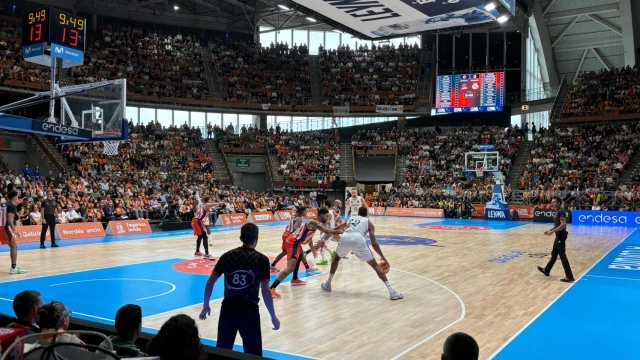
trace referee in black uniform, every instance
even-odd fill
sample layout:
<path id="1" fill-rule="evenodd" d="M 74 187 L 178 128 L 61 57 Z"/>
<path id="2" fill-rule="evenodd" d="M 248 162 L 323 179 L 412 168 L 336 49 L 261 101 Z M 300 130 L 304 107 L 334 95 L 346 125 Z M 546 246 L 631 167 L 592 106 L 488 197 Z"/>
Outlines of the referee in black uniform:
<path id="1" fill-rule="evenodd" d="M 562 200 L 558 197 L 554 197 L 551 203 L 551 207 L 556 213 L 554 220 L 554 228 L 543 233 L 548 236 L 555 234 L 555 238 L 551 258 L 545 268 L 538 266 L 538 270 L 548 277 L 559 255 L 562 265 L 564 269 L 566 277 L 560 280 L 563 282 L 573 282 L 574 278 L 565 252 L 566 250 L 566 241 L 568 234 L 566 227 L 566 214 L 565 210 L 561 208 L 561 204 Z"/>
<path id="2" fill-rule="evenodd" d="M 47 190 L 46 196 L 41 205 L 41 211 L 42 227 L 40 239 L 40 249 L 46 249 L 45 242 L 47 229 L 50 229 L 51 245 L 52 248 L 55 248 L 59 246 L 55 243 L 55 235 L 56 217 L 55 212 L 57 204 L 57 200 L 53 198 L 53 194 L 51 190 Z"/>
<path id="3" fill-rule="evenodd" d="M 240 238 L 243 244 L 242 246 L 227 252 L 221 256 L 205 286 L 204 304 L 200 316 L 200 320 L 205 320 L 211 311 L 209 304 L 215 282 L 224 274 L 224 298 L 222 302 L 218 326 L 217 348 L 232 349 L 238 332 L 242 338 L 245 353 L 262 356 L 262 346 L 259 307 L 258 287 L 261 288 L 264 302 L 271 316 L 274 331 L 279 329 L 280 323 L 275 313 L 272 296 L 269 288 L 270 274 L 270 265 L 267 257 L 255 250 L 258 240 L 259 229 L 255 224 L 249 223 L 242 226 Z"/>

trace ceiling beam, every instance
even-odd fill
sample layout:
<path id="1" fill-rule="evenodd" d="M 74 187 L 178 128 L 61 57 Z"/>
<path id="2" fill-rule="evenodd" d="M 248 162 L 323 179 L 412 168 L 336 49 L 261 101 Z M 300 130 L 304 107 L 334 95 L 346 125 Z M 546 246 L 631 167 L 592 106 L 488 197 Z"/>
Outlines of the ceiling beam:
<path id="1" fill-rule="evenodd" d="M 614 46 L 623 45 L 623 39 L 620 37 L 606 40 L 592 41 L 593 40 L 571 41 L 565 42 L 558 44 L 554 47 L 554 51 L 557 52 L 569 51 L 582 50 L 589 48 L 596 48 Z"/>
<path id="2" fill-rule="evenodd" d="M 554 4 L 556 0 L 551 0 L 551 1 L 548 6 L 544 9 L 543 14 L 544 15 L 548 14 L 547 13 L 553 5 Z"/>
<path id="3" fill-rule="evenodd" d="M 622 36 L 623 34 L 621 29 L 607 22 L 595 15 L 591 14 L 592 15 L 587 15 L 587 17 L 607 28 L 612 31 Z"/>
<path id="4" fill-rule="evenodd" d="M 281 25 L 281 28 L 283 28 L 297 15 L 297 11 L 293 13 L 292 13 L 290 17 Z"/>
<path id="5" fill-rule="evenodd" d="M 584 50 L 583 54 L 576 70 L 574 75 L 574 79 L 577 77 L 582 68 L 586 55 L 588 52 L 590 48 L 588 48 Z"/>
<path id="6" fill-rule="evenodd" d="M 571 28 L 581 17 L 581 15 L 580 15 L 578 16 L 577 16 L 561 31 L 554 41 L 553 41 L 551 46 L 554 47 L 565 35 Z"/>
<path id="7" fill-rule="evenodd" d="M 251 6 L 236 0 L 222 0 L 230 4 L 232 4 L 241 8 L 248 11 L 253 12 L 256 10 L 255 8 Z"/>
<path id="8" fill-rule="evenodd" d="M 599 53 L 598 53 L 597 49 L 593 48 L 591 49 L 595 55 L 599 60 L 601 62 L 605 69 L 609 71 L 610 69 L 610 68 L 606 63 Z"/>
<path id="9" fill-rule="evenodd" d="M 564 11 L 552 12 L 544 15 L 545 20 L 567 18 L 582 15 L 588 15 L 619 10 L 619 3 L 606 5 L 590 7 Z"/>

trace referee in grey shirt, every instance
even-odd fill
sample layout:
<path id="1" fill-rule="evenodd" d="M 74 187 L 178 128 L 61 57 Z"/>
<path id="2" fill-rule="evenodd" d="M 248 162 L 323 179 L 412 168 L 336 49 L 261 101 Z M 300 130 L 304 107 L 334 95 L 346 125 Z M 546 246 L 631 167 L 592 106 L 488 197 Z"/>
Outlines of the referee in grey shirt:
<path id="1" fill-rule="evenodd" d="M 41 205 L 41 209 L 42 227 L 40 239 L 40 249 L 46 249 L 45 242 L 47 229 L 50 229 L 51 245 L 54 248 L 59 246 L 55 242 L 55 235 L 56 217 L 55 212 L 57 204 L 57 200 L 53 198 L 53 194 L 51 190 L 47 190 L 46 196 Z"/>

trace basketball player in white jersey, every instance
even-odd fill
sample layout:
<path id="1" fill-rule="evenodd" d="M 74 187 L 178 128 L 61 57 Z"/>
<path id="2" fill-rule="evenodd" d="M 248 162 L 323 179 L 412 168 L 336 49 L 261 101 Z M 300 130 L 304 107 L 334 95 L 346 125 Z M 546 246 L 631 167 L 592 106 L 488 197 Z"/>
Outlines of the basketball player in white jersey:
<path id="1" fill-rule="evenodd" d="M 351 197 L 346 200 L 346 216 L 350 215 L 353 216 L 357 215 L 360 207 L 366 207 L 365 199 L 358 195 L 358 192 L 356 188 L 351 188 Z"/>
<path id="2" fill-rule="evenodd" d="M 323 234 L 318 241 L 319 243 L 319 251 L 321 256 L 321 260 L 316 263 L 319 265 L 328 265 L 328 261 L 325 257 L 325 251 L 330 257 L 333 252 L 329 247 L 327 243 L 331 237 L 335 237 L 339 238 L 339 235 Z M 322 224 L 330 229 L 336 229 L 336 216 L 331 201 L 326 200 L 323 204 L 323 208 L 329 210 L 327 222 Z"/>
<path id="3" fill-rule="evenodd" d="M 367 217 L 368 213 L 367 208 L 363 206 L 358 209 L 357 215 L 352 216 L 347 222 L 346 228 L 337 247 L 337 255 L 331 264 L 330 274 L 327 281 L 321 285 L 322 290 L 329 292 L 331 291 L 331 282 L 337 270 L 341 258 L 352 251 L 362 262 L 366 262 L 374 269 L 389 291 L 391 300 L 396 300 L 403 299 L 403 295 L 395 290 L 389 283 L 386 275 L 374 257 L 367 244 L 366 237 L 368 232 L 373 247 L 376 252 L 380 256 L 382 261 L 389 263 L 383 254 L 375 236 L 375 228 Z"/>

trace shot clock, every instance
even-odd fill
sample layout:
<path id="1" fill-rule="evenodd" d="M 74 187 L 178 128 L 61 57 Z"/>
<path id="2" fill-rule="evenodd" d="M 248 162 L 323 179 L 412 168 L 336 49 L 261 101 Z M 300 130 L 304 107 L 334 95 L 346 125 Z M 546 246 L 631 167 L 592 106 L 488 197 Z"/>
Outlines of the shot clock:
<path id="1" fill-rule="evenodd" d="M 50 64 L 51 57 L 63 58 L 63 67 L 76 66 L 83 63 L 83 55 L 85 48 L 86 30 L 87 24 L 86 19 L 54 8 L 45 7 L 23 13 L 23 27 L 22 44 L 23 56 L 25 60 L 45 65 Z"/>
<path id="2" fill-rule="evenodd" d="M 37 10 L 27 12 L 23 16 L 23 45 L 28 45 L 40 43 L 54 43 L 82 51 L 84 51 L 86 28 L 86 19 L 59 10 L 54 8 L 42 8 Z"/>

